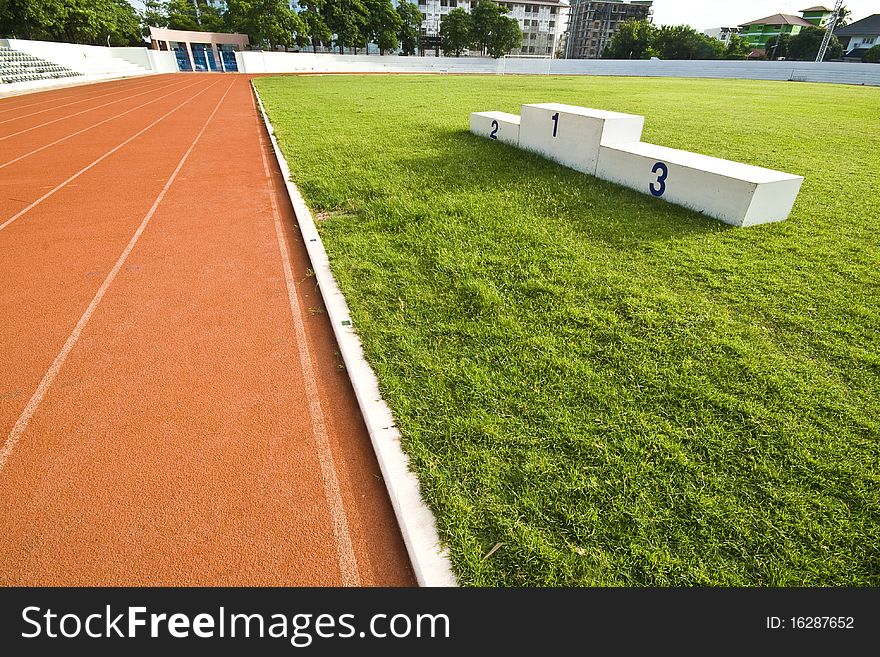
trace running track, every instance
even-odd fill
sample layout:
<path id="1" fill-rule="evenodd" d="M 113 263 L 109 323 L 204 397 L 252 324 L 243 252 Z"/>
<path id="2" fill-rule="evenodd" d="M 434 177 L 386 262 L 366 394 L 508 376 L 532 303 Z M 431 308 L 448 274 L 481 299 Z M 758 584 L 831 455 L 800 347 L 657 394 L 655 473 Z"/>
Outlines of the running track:
<path id="1" fill-rule="evenodd" d="M 283 185 L 245 75 L 187 74 L 132 79 L 0 99 L 0 585 L 73 585 L 386 586 L 415 584 L 407 556 L 353 393 L 336 355 L 335 345 Z"/>

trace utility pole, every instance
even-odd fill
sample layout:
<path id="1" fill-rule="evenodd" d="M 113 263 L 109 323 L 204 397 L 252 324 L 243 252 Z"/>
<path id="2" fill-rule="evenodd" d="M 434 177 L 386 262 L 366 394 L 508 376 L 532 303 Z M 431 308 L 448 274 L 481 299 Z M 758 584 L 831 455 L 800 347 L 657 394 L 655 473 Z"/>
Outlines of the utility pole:
<path id="1" fill-rule="evenodd" d="M 824 58 L 839 17 L 843 0 L 837 0 L 831 16 L 828 21 L 825 34 L 821 45 L 817 55 L 816 62 L 822 62 Z"/>

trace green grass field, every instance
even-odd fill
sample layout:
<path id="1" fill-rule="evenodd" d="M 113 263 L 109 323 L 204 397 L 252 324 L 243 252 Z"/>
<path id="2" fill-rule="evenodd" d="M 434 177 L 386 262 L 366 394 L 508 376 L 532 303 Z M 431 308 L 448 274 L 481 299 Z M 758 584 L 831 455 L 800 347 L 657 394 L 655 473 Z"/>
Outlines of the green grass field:
<path id="1" fill-rule="evenodd" d="M 797 83 L 580 77 L 331 76 L 256 80 L 299 188 L 320 218 L 321 232 L 370 360 L 397 421 L 461 583 L 482 586 L 880 585 L 880 89 Z M 807 178 L 790 219 L 783 223 L 738 230 L 664 202 L 572 171 L 516 149 L 468 134 L 469 112 L 491 109 L 519 113 L 520 103 L 553 101 L 646 115 L 645 141 L 801 174 Z"/>

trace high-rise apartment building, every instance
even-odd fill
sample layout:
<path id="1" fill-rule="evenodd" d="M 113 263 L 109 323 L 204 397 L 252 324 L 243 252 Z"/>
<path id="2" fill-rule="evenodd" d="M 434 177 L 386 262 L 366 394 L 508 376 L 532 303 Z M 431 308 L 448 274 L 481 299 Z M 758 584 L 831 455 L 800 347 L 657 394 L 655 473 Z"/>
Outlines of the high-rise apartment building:
<path id="1" fill-rule="evenodd" d="M 565 58 L 578 59 L 600 58 L 602 52 L 617 31 L 620 24 L 629 19 L 642 20 L 649 20 L 653 14 L 653 0 L 634 0 L 629 2 L 621 0 L 572 0 L 569 18 L 565 54 Z"/>

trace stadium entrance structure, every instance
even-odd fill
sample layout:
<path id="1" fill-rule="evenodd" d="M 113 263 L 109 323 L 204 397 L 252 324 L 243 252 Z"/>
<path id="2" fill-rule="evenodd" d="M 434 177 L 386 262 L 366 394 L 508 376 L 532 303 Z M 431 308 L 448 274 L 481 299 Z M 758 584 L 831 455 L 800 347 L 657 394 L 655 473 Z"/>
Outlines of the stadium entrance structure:
<path id="1" fill-rule="evenodd" d="M 151 47 L 155 50 L 175 52 L 179 71 L 204 71 L 237 72 L 238 68 L 234 52 L 243 50 L 249 43 L 247 35 L 235 33 L 219 33 L 176 30 L 164 28 L 150 27 Z"/>

